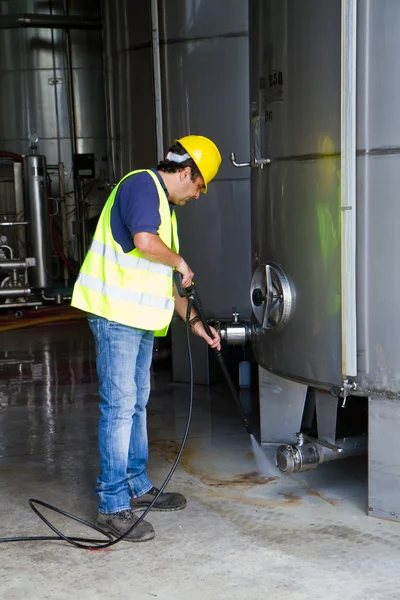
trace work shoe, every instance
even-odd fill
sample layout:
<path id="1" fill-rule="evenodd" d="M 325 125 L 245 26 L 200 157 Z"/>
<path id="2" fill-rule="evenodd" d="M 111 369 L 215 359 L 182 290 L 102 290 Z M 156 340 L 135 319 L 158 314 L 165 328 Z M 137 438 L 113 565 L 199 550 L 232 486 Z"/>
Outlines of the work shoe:
<path id="1" fill-rule="evenodd" d="M 96 525 L 106 533 L 110 533 L 115 537 L 119 537 L 129 529 L 132 525 L 138 521 L 138 517 L 133 514 L 132 510 L 128 509 L 112 514 L 106 514 L 98 513 L 96 523 Z M 129 534 L 124 540 L 130 542 L 142 542 L 150 540 L 156 536 L 152 525 L 143 519 Z"/>
<path id="2" fill-rule="evenodd" d="M 186 505 L 186 499 L 181 493 L 161 493 L 161 494 L 153 506 L 151 510 L 166 511 L 171 511 L 183 509 Z M 154 487 L 143 495 L 137 498 L 131 498 L 131 507 L 133 511 L 146 509 L 152 502 L 160 490 Z"/>

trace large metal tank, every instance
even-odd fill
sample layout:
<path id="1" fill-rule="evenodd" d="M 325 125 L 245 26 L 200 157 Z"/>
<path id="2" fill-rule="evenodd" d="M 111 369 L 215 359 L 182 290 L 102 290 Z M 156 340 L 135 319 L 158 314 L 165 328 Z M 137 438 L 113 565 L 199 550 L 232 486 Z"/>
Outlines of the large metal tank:
<path id="1" fill-rule="evenodd" d="M 194 270 L 206 313 L 212 317 L 230 317 L 234 304 L 241 315 L 249 317 L 251 311 L 248 296 L 248 284 L 251 278 L 250 257 L 250 173 L 236 171 L 229 162 L 229 153 L 233 146 L 244 154 L 249 154 L 248 35 L 248 3 L 241 0 L 167 0 L 158 2 L 158 11 L 161 75 L 162 126 L 165 152 L 174 139 L 191 133 L 209 136 L 220 148 L 223 159 L 221 168 L 207 195 L 177 212 L 179 222 L 182 254 Z M 156 165 L 157 157 L 156 134 L 156 108 L 153 70 L 151 6 L 155 4 L 149 0 L 138 2 L 103 0 L 103 10 L 111 149 L 115 181 L 132 169 Z"/>
<path id="2" fill-rule="evenodd" d="M 349 405 L 356 396 L 369 398 L 369 513 L 397 520 L 400 514 L 399 469 L 392 464 L 400 449 L 397 432 L 400 425 L 400 327 L 397 304 L 400 282 L 397 272 L 400 254 L 396 224 L 400 218 L 398 197 L 400 126 L 396 115 L 400 90 L 400 75 L 396 65 L 399 48 L 400 4 L 395 0 L 362 3 L 355 0 L 302 0 L 260 0 L 251 3 L 250 31 L 251 49 L 253 278 L 251 287 L 255 332 L 253 344 L 260 367 L 261 433 L 264 443 L 293 442 L 307 419 L 311 401 L 316 413 L 319 448 L 340 454 L 349 450 L 347 443 L 337 439 L 338 406 Z M 279 458 L 283 471 L 303 470 L 319 463 L 306 439 L 302 434 L 298 445 L 284 446 Z M 361 446 L 358 437 L 352 449 L 358 454 Z"/>
<path id="3" fill-rule="evenodd" d="M 79 186 L 74 182 L 73 157 L 75 153 L 94 154 L 96 177 L 103 182 L 107 173 L 107 134 L 105 110 L 100 0 L 49 0 L 44 2 L 36 0 L 0 0 L 0 83 L 2 91 L 0 99 L 0 149 L 27 155 L 32 144 L 37 145 L 35 151 L 46 157 L 47 165 L 57 165 L 64 162 L 66 202 L 66 213 L 69 217 L 69 236 L 71 241 L 74 237 L 72 223 L 75 219 L 76 203 L 73 192 Z M 66 28 L 61 25 L 51 29 L 49 24 L 54 16 L 61 18 L 67 14 L 71 17 L 83 21 L 72 28 Z M 17 23 L 17 17 L 23 15 L 43 18 L 42 26 L 34 27 L 25 22 Z M 104 197 L 95 193 L 91 200 L 91 213 L 99 213 Z M 57 170 L 52 176 L 54 196 L 59 193 Z M 91 26 L 93 22 L 97 23 L 96 29 Z M 73 243 L 69 249 L 73 255 Z"/>

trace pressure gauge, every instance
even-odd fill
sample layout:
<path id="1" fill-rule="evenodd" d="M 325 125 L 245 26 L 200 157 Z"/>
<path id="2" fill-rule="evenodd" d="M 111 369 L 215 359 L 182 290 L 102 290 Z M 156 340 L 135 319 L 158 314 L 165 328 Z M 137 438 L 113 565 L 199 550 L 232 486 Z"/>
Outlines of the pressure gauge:
<path id="1" fill-rule="evenodd" d="M 31 145 L 35 145 L 38 143 L 39 139 L 39 137 L 37 133 L 35 132 L 31 132 L 33 133 L 29 133 L 28 137 L 28 141 L 29 141 Z"/>

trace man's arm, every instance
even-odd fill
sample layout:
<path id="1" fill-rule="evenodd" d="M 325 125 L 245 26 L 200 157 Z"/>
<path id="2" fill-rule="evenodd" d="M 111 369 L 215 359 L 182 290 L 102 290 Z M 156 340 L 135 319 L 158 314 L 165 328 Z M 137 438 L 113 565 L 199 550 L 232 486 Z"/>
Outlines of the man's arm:
<path id="1" fill-rule="evenodd" d="M 159 236 L 155 234 L 145 232 L 141 232 L 134 235 L 133 238 L 135 246 L 146 259 L 150 260 L 174 267 L 182 274 L 182 283 L 183 287 L 187 287 L 191 285 L 194 274 L 190 268 L 181 256 L 166 246 Z"/>
<path id="2" fill-rule="evenodd" d="M 205 330 L 200 320 L 191 327 L 192 332 L 196 335 L 203 338 L 212 348 L 219 350 L 221 349 L 220 338 L 216 330 L 212 327 L 210 327 L 212 333 L 214 337 L 210 338 L 205 331 Z M 174 286 L 175 310 L 182 319 L 186 322 L 186 318 L 187 306 L 188 302 L 187 298 L 182 298 L 179 294 L 177 290 L 175 284 Z M 196 316 L 195 312 L 192 308 L 190 316 L 190 320 Z"/>
<path id="3" fill-rule="evenodd" d="M 144 257 L 150 260 L 174 267 L 182 274 L 182 283 L 183 287 L 187 287 L 191 285 L 194 275 L 190 268 L 181 256 L 172 250 L 168 248 L 156 234 L 142 232 L 134 235 L 133 238 L 135 246 Z M 215 329 L 211 327 L 214 338 L 212 339 L 207 335 L 201 322 L 197 322 L 191 329 L 194 334 L 202 338 L 213 348 L 220 350 L 220 338 Z M 175 310 L 184 321 L 186 321 L 187 299 L 180 297 L 174 284 Z M 192 308 L 190 319 L 196 316 L 196 312 Z"/>

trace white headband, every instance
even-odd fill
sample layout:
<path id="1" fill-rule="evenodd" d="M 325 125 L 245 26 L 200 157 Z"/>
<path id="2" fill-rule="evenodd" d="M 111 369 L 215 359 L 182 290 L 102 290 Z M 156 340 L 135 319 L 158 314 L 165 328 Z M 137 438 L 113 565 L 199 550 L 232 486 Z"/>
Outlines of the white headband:
<path id="1" fill-rule="evenodd" d="M 187 153 L 186 153 L 183 155 L 179 155 L 175 153 L 169 152 L 168 153 L 165 159 L 178 163 L 184 162 L 186 160 L 191 158 L 189 154 Z"/>

